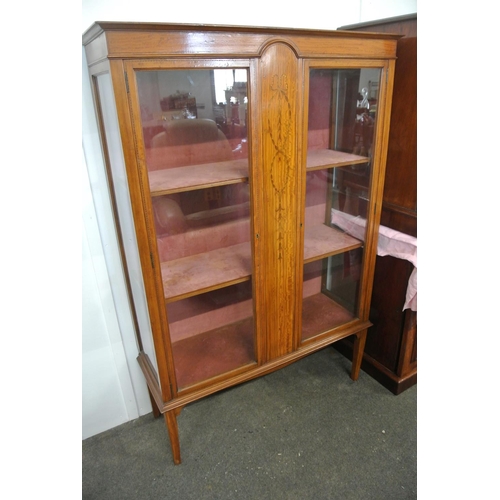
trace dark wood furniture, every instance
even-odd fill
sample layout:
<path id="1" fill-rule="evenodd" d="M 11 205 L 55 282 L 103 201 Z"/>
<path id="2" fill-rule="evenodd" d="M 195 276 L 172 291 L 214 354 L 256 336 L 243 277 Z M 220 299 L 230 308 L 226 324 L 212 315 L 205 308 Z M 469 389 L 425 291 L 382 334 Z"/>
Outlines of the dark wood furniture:
<path id="1" fill-rule="evenodd" d="M 394 33 L 405 35 L 398 42 L 393 102 L 381 220 L 381 224 L 411 236 L 417 236 L 417 14 L 341 27 L 342 30 Z M 408 279 L 413 269 L 412 263 L 389 256 L 377 256 L 370 316 L 373 326 L 369 329 L 362 366 L 362 369 L 374 377 L 393 393 L 398 394 L 417 383 L 417 311 L 403 310 Z M 348 357 L 352 355 L 352 340 L 347 340 L 334 346 Z"/>
<path id="2" fill-rule="evenodd" d="M 177 418 L 183 406 L 221 390 L 271 372 L 342 339 L 355 335 L 351 379 L 357 380 L 368 327 L 385 168 L 397 36 L 349 32 L 235 27 L 103 22 L 95 24 L 83 35 L 103 149 L 132 302 L 137 313 L 138 360 L 148 385 L 155 414 L 164 414 L 175 463 L 181 463 Z M 229 70 L 239 71 L 238 134 L 229 136 L 217 126 L 221 103 L 215 100 L 217 86 Z M 152 137 L 151 126 L 159 126 L 162 99 L 177 92 L 196 99 L 197 116 L 174 116 Z M 370 81 L 374 90 L 371 108 L 358 113 L 359 92 Z M 147 304 L 147 317 L 141 315 L 142 303 Z"/>

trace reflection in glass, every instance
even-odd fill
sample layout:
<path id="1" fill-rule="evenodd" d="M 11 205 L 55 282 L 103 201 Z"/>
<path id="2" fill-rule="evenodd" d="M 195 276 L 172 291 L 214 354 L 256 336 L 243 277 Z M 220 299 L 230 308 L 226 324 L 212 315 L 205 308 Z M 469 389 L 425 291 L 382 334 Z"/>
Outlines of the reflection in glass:
<path id="1" fill-rule="evenodd" d="M 314 69 L 310 71 L 309 90 L 308 143 L 306 174 L 306 206 L 305 210 L 303 319 L 302 336 L 303 340 L 326 332 L 357 318 L 359 291 L 372 167 L 372 161 L 380 69 Z"/>
<path id="2" fill-rule="evenodd" d="M 149 171 L 186 165 L 228 160 L 247 157 L 247 69 L 221 69 L 211 70 L 197 69 L 189 70 L 137 71 L 137 79 L 144 143 L 148 160 L 147 165 Z M 163 155 L 161 151 L 150 151 L 159 148 L 168 148 L 168 155 Z"/>

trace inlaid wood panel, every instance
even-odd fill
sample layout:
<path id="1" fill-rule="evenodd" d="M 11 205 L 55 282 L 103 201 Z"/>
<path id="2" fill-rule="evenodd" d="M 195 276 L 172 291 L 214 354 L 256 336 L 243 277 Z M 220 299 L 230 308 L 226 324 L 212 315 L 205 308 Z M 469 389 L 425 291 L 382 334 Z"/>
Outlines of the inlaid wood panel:
<path id="1" fill-rule="evenodd" d="M 267 358 L 271 359 L 291 352 L 295 315 L 295 304 L 293 300 L 284 301 L 281 297 L 296 297 L 298 278 L 295 267 L 296 261 L 299 257 L 297 239 L 297 193 L 298 181 L 297 156 L 297 83 L 298 63 L 294 51 L 285 43 L 276 43 L 269 46 L 264 53 L 261 62 L 261 77 L 260 100 L 262 104 L 261 117 L 263 130 L 262 137 L 262 178 L 265 206 L 264 223 L 261 237 L 265 252 L 263 261 L 264 273 L 267 277 L 265 293 L 265 309 L 268 337 Z"/>

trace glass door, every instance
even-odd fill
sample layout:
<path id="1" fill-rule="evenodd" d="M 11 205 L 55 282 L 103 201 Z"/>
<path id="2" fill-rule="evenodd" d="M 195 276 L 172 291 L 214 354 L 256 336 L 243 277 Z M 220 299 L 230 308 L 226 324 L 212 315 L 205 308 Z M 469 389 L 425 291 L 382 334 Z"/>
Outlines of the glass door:
<path id="1" fill-rule="evenodd" d="M 303 290 L 302 342 L 359 318 L 359 304 L 365 240 L 372 174 L 374 142 L 377 118 L 378 93 L 381 68 L 309 68 L 309 95 L 307 125 L 306 197 L 305 212 Z"/>
<path id="2" fill-rule="evenodd" d="M 247 140 L 248 89 L 248 68 L 214 69 L 202 68 L 150 70 L 135 71 L 144 146 L 145 161 L 148 172 L 154 231 L 161 268 L 162 281 L 178 389 L 182 390 L 207 380 L 255 363 L 255 350 L 252 287 L 252 262 L 250 236 L 249 166 Z"/>

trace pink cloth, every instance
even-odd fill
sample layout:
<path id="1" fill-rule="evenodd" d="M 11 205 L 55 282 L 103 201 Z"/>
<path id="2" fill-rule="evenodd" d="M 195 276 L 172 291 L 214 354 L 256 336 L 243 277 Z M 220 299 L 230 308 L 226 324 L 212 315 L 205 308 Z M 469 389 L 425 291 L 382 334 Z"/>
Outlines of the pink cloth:
<path id="1" fill-rule="evenodd" d="M 377 255 L 382 256 L 389 255 L 398 258 L 407 260 L 413 264 L 414 268 L 409 278 L 404 306 L 402 310 L 409 309 L 413 311 L 417 311 L 417 238 L 408 235 L 381 225 L 379 228 L 379 234 L 377 250 Z M 357 217 L 332 209 L 332 215 L 331 222 L 336 225 L 349 234 L 363 241 L 364 240 L 366 220 L 358 216 Z"/>

